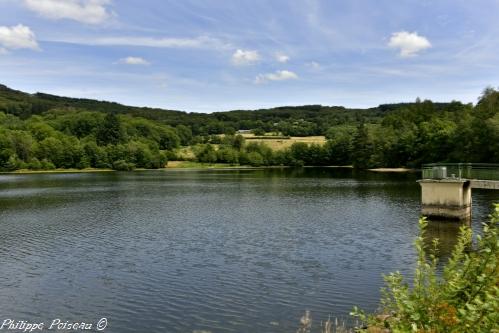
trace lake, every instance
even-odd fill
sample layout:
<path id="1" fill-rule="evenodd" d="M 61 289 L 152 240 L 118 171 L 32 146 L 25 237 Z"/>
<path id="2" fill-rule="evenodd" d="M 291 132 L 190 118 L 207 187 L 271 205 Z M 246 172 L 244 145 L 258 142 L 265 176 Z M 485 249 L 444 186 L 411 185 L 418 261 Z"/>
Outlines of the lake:
<path id="1" fill-rule="evenodd" d="M 55 318 L 70 322 L 95 322 L 104 317 L 108 320 L 107 332 L 295 332 L 304 310 L 310 310 L 316 326 L 330 316 L 347 317 L 354 304 L 371 311 L 376 309 L 383 283 L 382 274 L 398 270 L 410 276 L 415 262 L 414 239 L 418 233 L 418 218 L 420 210 L 420 192 L 416 174 L 380 174 L 333 168 L 301 168 L 303 169 L 171 170 L 118 173 L 0 175 L 0 321 L 8 318 L 48 324 Z M 479 232 L 493 202 L 498 200 L 497 192 L 473 189 L 473 229 Z M 429 234 L 443 238 L 442 258 L 447 256 L 457 231 L 454 224 L 433 224 Z"/>

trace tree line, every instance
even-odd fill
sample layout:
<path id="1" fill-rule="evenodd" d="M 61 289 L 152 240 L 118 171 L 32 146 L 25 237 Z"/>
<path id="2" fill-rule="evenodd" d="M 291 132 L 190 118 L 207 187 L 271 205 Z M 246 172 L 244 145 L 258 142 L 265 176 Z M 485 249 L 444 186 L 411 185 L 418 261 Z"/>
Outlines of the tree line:
<path id="1" fill-rule="evenodd" d="M 339 107 L 310 106 L 277 108 L 264 110 L 223 112 L 211 114 L 190 114 L 185 112 L 128 107 L 114 103 L 66 98 L 42 94 L 31 95 L 0 86 L 0 170 L 71 168 L 113 168 L 119 170 L 129 170 L 135 168 L 162 168 L 170 160 L 182 158 L 178 148 L 191 146 L 196 161 L 207 163 L 223 163 L 258 166 L 285 165 L 293 166 L 310 165 L 352 165 L 359 168 L 384 167 L 419 167 L 422 163 L 437 162 L 499 162 L 499 92 L 491 88 L 486 88 L 475 106 L 458 102 L 434 103 L 428 100 L 402 104 L 386 105 L 364 110 L 350 110 Z M 296 143 L 287 149 L 275 151 L 263 143 L 247 142 L 235 131 L 242 128 L 262 134 L 270 132 L 285 136 L 326 135 L 327 141 L 324 145 Z"/>
<path id="2" fill-rule="evenodd" d="M 264 144 L 250 143 L 234 150 L 229 140 L 222 141 L 217 151 L 208 145 L 198 147 L 195 151 L 197 160 L 203 162 L 239 163 L 257 166 L 262 165 L 352 165 L 358 168 L 391 167 L 407 167 L 418 168 L 424 163 L 443 162 L 499 163 L 499 92 L 488 87 L 483 93 L 476 106 L 467 105 L 457 102 L 450 103 L 442 109 L 430 101 L 421 101 L 398 108 L 387 114 L 380 121 L 368 123 L 365 118 L 359 118 L 356 123 L 344 123 L 329 127 L 325 134 L 328 141 L 323 145 L 299 143 L 294 143 L 290 148 L 275 152 Z"/>
<path id="3" fill-rule="evenodd" d="M 56 109 L 63 110 L 83 110 L 134 116 L 144 118 L 173 126 L 184 125 L 190 128 L 194 136 L 202 136 L 224 134 L 233 134 L 239 130 L 259 130 L 265 132 L 279 132 L 284 135 L 297 136 L 324 135 L 331 126 L 350 123 L 357 123 L 359 118 L 368 123 L 377 123 L 388 113 L 411 105 L 411 103 L 389 104 L 367 109 L 349 109 L 338 106 L 307 105 L 303 106 L 287 106 L 249 111 L 241 110 L 207 113 L 191 113 L 180 111 L 158 109 L 154 108 L 125 106 L 117 103 L 87 99 L 62 97 L 43 93 L 29 94 L 0 85 L 0 112 L 14 115 L 22 119 L 26 119 L 34 115 L 42 115 L 48 111 Z M 433 107 L 438 110 L 443 110 L 448 107 L 448 103 L 433 103 Z"/>

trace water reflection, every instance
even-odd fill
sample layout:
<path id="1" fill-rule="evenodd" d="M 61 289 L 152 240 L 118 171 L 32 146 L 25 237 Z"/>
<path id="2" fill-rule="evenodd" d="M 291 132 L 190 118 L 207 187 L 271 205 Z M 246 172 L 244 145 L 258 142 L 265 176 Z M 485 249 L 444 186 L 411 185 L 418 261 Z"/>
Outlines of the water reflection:
<path id="1" fill-rule="evenodd" d="M 434 239 L 438 239 L 438 249 L 437 256 L 442 264 L 446 262 L 450 257 L 459 237 L 461 228 L 463 226 L 471 227 L 471 219 L 467 219 L 469 220 L 457 221 L 429 220 L 426 231 L 425 244 L 429 250 L 432 248 Z"/>

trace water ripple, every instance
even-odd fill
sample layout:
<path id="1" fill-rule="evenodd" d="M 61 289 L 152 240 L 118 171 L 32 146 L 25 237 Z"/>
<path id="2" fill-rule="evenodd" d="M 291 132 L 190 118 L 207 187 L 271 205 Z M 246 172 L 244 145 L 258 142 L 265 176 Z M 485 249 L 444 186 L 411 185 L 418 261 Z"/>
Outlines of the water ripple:
<path id="1" fill-rule="evenodd" d="M 417 218 L 419 214 L 419 191 L 414 176 L 391 176 L 360 174 L 353 178 L 350 170 L 308 169 L 297 170 L 170 171 L 102 174 L 0 175 L 0 306 L 2 314 L 21 319 L 48 321 L 53 318 L 77 321 L 107 317 L 111 325 L 106 332 L 288 332 L 296 330 L 296 324 L 305 309 L 311 310 L 318 322 L 332 313 L 344 317 L 355 303 L 372 310 L 376 307 L 382 280 L 381 274 L 394 270 L 411 271 L 415 256 L 411 245 L 417 233 Z M 495 199 L 485 192 L 476 191 L 473 195 L 475 217 L 485 217 L 489 204 Z"/>

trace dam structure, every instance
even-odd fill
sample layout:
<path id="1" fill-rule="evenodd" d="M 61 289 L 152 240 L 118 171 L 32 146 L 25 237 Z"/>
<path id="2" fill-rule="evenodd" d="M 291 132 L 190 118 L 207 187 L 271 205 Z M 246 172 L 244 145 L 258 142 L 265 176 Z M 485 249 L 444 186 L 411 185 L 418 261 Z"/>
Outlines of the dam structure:
<path id="1" fill-rule="evenodd" d="M 499 164 L 461 163 L 434 163 L 430 164 L 424 164 L 422 168 L 422 179 L 417 181 L 421 187 L 421 214 L 431 219 L 464 221 L 471 218 L 472 199 L 471 194 L 472 188 L 478 188 L 492 190 L 499 190 Z"/>

